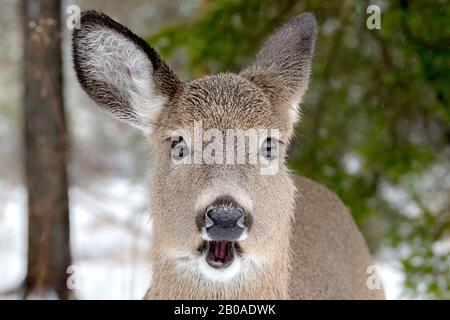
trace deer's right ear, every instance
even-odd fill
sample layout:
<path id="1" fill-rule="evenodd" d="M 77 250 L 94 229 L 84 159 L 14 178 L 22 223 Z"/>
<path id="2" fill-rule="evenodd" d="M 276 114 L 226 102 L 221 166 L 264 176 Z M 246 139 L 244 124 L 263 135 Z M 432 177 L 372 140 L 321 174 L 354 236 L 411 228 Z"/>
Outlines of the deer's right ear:
<path id="1" fill-rule="evenodd" d="M 317 24 L 314 16 L 308 13 L 304 13 L 292 19 L 276 31 L 264 44 L 260 51 L 254 64 L 241 72 L 241 74 L 262 88 L 268 95 L 275 105 L 282 105 L 289 106 L 288 112 L 292 115 L 292 123 L 297 122 L 299 114 L 298 107 L 308 86 L 317 30 Z"/>
<path id="2" fill-rule="evenodd" d="M 82 12 L 80 28 L 74 30 L 73 37 L 73 61 L 79 82 L 88 95 L 98 104 L 114 115 L 118 119 L 124 120 L 147 131 L 158 120 L 160 113 L 170 98 L 174 96 L 181 87 L 181 83 L 152 47 L 142 39 L 120 24 L 103 14 L 93 11 Z"/>

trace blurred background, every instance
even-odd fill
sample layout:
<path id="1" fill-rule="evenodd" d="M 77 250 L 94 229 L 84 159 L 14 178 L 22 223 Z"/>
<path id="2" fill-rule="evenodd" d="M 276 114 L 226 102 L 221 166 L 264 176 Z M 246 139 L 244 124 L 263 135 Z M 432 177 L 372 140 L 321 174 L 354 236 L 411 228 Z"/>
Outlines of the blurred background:
<path id="1" fill-rule="evenodd" d="M 107 1 L 1 0 L 0 12 L 0 298 L 13 299 L 28 298 L 141 299 L 152 279 L 148 250 L 151 244 L 151 219 L 148 213 L 147 172 L 151 169 L 144 137 L 135 129 L 112 119 L 93 104 L 78 86 L 72 67 L 70 47 L 71 32 L 66 23 L 73 11 L 71 5 L 103 11 L 141 36 L 156 48 L 183 81 L 222 71 L 236 71 L 251 62 L 263 39 L 287 19 L 305 11 L 313 12 L 319 21 L 320 29 L 310 88 L 301 107 L 303 115 L 290 151 L 290 167 L 299 173 L 323 183 L 338 194 L 349 208 L 362 231 L 378 264 L 388 298 L 450 299 L 450 3 L 446 0 L 424 1 L 393 0 L 373 1 L 342 0 L 338 1 L 151 0 Z M 366 25 L 368 5 L 381 7 L 381 29 L 370 30 Z"/>

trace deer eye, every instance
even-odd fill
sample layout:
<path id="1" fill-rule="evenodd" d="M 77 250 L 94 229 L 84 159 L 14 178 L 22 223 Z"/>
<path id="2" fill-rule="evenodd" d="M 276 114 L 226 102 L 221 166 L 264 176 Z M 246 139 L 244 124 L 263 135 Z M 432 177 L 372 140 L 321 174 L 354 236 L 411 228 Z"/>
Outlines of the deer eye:
<path id="1" fill-rule="evenodd" d="M 268 137 L 264 142 L 261 147 L 261 152 L 264 157 L 269 160 L 273 160 L 277 158 L 278 154 L 278 140 L 273 138 Z"/>
<path id="2" fill-rule="evenodd" d="M 171 157 L 173 160 L 178 161 L 182 159 L 188 154 L 188 150 L 187 145 L 182 136 L 176 136 L 171 138 Z"/>

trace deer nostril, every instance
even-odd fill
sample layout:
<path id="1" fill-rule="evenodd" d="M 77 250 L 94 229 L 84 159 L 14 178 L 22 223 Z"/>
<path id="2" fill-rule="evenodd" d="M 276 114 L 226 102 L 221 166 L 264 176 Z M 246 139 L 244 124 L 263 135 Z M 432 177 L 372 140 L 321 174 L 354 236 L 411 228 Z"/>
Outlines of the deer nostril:
<path id="1" fill-rule="evenodd" d="M 208 209 L 205 215 L 205 227 L 208 228 L 212 227 L 214 224 L 213 220 L 212 220 L 208 214 L 209 210 Z"/>
<path id="2" fill-rule="evenodd" d="M 242 217 L 238 219 L 237 224 L 237 225 L 242 228 L 246 227 L 244 225 L 244 217 L 242 214 Z"/>

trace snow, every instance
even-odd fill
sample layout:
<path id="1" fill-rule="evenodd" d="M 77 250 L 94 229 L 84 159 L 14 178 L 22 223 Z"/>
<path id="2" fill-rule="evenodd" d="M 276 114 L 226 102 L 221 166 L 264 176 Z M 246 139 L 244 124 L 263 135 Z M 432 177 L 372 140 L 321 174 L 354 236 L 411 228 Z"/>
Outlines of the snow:
<path id="1" fill-rule="evenodd" d="M 151 268 L 149 258 L 149 250 L 151 243 L 151 222 L 144 204 L 148 195 L 143 186 L 131 184 L 124 179 L 111 179 L 103 184 L 93 185 L 89 191 L 78 186 L 71 187 L 70 198 L 73 265 L 68 270 L 69 277 L 68 285 L 75 290 L 75 296 L 79 299 L 142 299 L 151 281 Z M 8 198 L 1 198 L 0 207 L 0 267 L 0 293 L 16 288 L 24 278 L 26 273 L 26 199 L 24 187 L 14 187 L 6 194 Z M 104 199 L 99 196 L 99 188 L 106 194 Z M 19 298 L 18 296 L 10 295 L 3 298 Z"/>
<path id="2" fill-rule="evenodd" d="M 147 194 L 143 186 L 131 184 L 125 180 L 115 179 L 111 179 L 92 186 L 95 190 L 102 189 L 102 195 L 77 187 L 71 189 L 70 197 L 73 204 L 71 225 L 74 231 L 72 239 L 75 271 L 72 276 L 76 278 L 76 296 L 80 299 L 142 299 L 150 283 L 151 277 L 151 268 L 149 259 L 151 224 L 145 205 Z"/>
<path id="3" fill-rule="evenodd" d="M 6 291 L 15 288 L 22 280 L 26 272 L 26 264 L 25 259 L 27 250 L 25 241 L 26 230 L 27 226 L 25 212 L 25 192 L 24 188 L 20 186 L 12 187 L 5 185 L 0 179 L 0 192 L 2 195 L 0 198 L 0 292 Z"/>
<path id="4" fill-rule="evenodd" d="M 386 299 L 391 300 L 401 299 L 403 297 L 402 294 L 403 283 L 404 279 L 404 275 L 400 267 L 398 262 L 393 259 L 387 262 L 379 262 L 378 265 L 380 269 L 380 274 L 381 280 L 385 293 Z"/>

